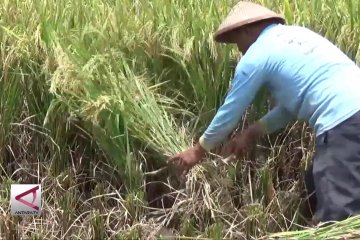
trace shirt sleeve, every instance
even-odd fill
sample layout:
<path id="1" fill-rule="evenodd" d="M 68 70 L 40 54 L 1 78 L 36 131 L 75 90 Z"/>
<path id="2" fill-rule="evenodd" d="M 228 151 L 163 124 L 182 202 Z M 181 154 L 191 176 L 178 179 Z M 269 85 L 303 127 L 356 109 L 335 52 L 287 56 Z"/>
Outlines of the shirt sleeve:
<path id="1" fill-rule="evenodd" d="M 265 131 L 265 133 L 269 134 L 286 127 L 289 123 L 297 121 L 293 114 L 286 110 L 284 107 L 280 106 L 276 106 L 269 112 L 263 117 L 259 120 L 260 123 Z"/>
<path id="2" fill-rule="evenodd" d="M 209 151 L 225 140 L 228 135 L 235 129 L 242 116 L 255 97 L 256 93 L 264 85 L 263 68 L 254 63 L 250 63 L 242 59 L 236 68 L 234 78 L 232 82 L 232 85 L 228 93 L 222 106 L 218 110 L 215 116 L 206 130 L 199 140 L 200 145 L 206 150 Z"/>

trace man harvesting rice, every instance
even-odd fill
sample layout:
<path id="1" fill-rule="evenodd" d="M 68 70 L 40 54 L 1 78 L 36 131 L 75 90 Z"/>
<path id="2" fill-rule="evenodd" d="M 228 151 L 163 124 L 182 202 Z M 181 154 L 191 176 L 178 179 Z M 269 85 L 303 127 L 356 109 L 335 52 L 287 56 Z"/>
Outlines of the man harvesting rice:
<path id="1" fill-rule="evenodd" d="M 199 163 L 206 153 L 223 142 L 236 127 L 242 115 L 251 103 L 259 89 L 264 86 L 271 92 L 278 105 L 255 123 L 236 135 L 224 145 L 225 157 L 232 155 L 238 157 L 243 154 L 249 144 L 262 136 L 283 128 L 288 124 L 298 119 L 307 121 L 316 134 L 316 149 L 313 165 L 307 172 L 306 182 L 308 192 L 316 191 L 313 200 L 316 205 L 315 218 L 323 222 L 340 220 L 360 212 L 360 69 L 343 53 L 326 39 L 304 27 L 286 25 L 283 17 L 262 6 L 249 2 L 240 1 L 227 16 L 215 34 L 215 40 L 222 43 L 236 44 L 243 55 L 236 68 L 232 86 L 227 95 L 224 103 L 219 109 L 211 123 L 196 145 L 172 157 L 171 160 L 176 161 L 186 170 Z"/>

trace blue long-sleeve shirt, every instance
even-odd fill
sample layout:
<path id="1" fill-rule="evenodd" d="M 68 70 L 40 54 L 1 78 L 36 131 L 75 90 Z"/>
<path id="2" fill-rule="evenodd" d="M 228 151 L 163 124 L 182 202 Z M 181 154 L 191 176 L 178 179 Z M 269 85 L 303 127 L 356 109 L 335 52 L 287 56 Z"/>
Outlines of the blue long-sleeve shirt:
<path id="1" fill-rule="evenodd" d="M 334 127 L 360 110 L 360 68 L 340 50 L 329 41 L 318 34 L 304 27 L 273 24 L 262 31 L 255 43 L 253 43 L 236 67 L 233 81 L 224 103 L 218 110 L 212 121 L 200 139 L 200 144 L 208 151 L 224 140 L 236 127 L 247 108 L 253 100 L 258 90 L 263 86 L 268 89 L 277 103 L 276 107 L 259 120 L 265 128 L 267 133 L 271 133 L 284 127 L 289 123 L 296 120 L 302 120 L 308 122 L 310 127 L 314 129 L 317 136 Z"/>

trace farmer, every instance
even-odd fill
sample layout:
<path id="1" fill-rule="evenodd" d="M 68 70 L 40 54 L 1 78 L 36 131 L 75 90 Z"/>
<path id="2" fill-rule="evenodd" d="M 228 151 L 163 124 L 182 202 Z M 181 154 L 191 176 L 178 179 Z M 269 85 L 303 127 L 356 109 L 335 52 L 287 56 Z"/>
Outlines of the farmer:
<path id="1" fill-rule="evenodd" d="M 315 191 L 311 200 L 316 207 L 315 219 L 322 222 L 341 220 L 360 212 L 360 70 L 350 59 L 328 40 L 304 27 L 286 25 L 283 17 L 266 8 L 250 2 L 240 1 L 231 11 L 220 26 L 214 37 L 217 42 L 235 44 L 242 53 L 242 58 L 236 67 L 232 85 L 222 105 L 196 145 L 170 158 L 186 171 L 201 161 L 206 153 L 223 143 L 224 157 L 233 156 L 240 157 L 250 144 L 264 135 L 272 133 L 283 128 L 288 124 L 297 120 L 307 121 L 316 134 L 316 149 L 313 165 L 307 170 L 306 187 L 309 194 Z M 256 122 L 226 142 L 227 137 L 234 131 L 244 113 L 258 91 L 263 85 L 267 88 L 277 103 L 276 107 Z"/>

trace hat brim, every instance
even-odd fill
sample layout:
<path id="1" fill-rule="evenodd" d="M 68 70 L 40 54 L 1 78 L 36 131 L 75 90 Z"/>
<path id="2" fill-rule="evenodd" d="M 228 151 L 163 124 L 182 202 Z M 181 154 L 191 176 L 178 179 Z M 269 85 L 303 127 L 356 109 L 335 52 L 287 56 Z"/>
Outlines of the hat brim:
<path id="1" fill-rule="evenodd" d="M 214 35 L 214 39 L 216 42 L 223 43 L 235 43 L 235 40 L 232 38 L 230 33 L 236 30 L 240 30 L 244 27 L 254 23 L 267 21 L 270 20 L 278 20 L 280 24 L 281 23 L 284 24 L 285 20 L 281 15 L 275 16 L 272 14 L 267 15 L 269 16 L 263 16 L 246 20 L 246 21 L 237 22 L 233 24 L 223 28 L 217 31 Z"/>

